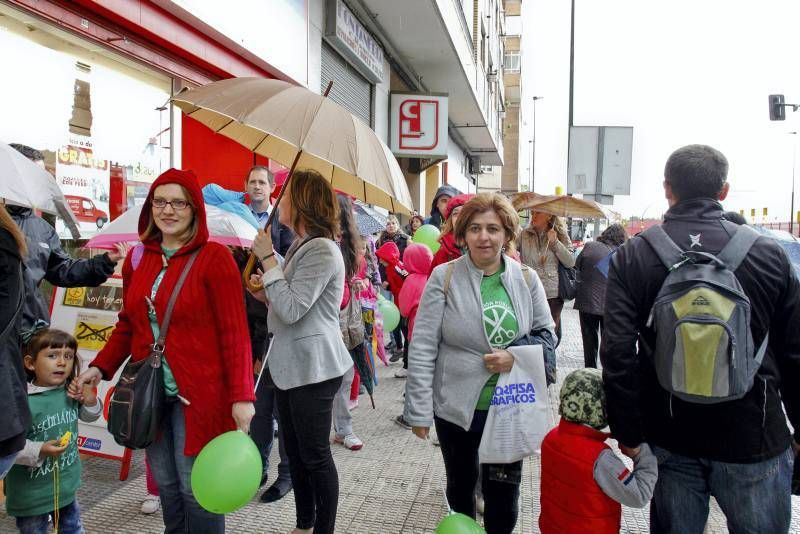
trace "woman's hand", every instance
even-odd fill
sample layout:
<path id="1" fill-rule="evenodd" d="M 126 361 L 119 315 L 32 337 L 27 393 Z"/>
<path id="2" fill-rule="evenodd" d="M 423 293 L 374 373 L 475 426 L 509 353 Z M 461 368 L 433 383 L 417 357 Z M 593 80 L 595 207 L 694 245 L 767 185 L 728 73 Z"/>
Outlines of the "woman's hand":
<path id="1" fill-rule="evenodd" d="M 70 385 L 70 389 L 80 393 L 84 391 L 84 386 L 89 386 L 94 387 L 102 380 L 102 372 L 97 367 L 89 367 L 89 368 L 72 381 Z M 76 397 L 72 397 L 78 399 Z"/>
<path id="2" fill-rule="evenodd" d="M 111 261 L 115 263 L 126 257 L 131 247 L 129 243 L 125 242 L 119 242 L 114 245 L 115 250 L 108 252 L 108 256 Z"/>
<path id="3" fill-rule="evenodd" d="M 272 240 L 271 237 L 271 228 L 267 226 L 267 229 L 259 229 L 257 234 L 253 242 L 252 250 L 258 259 L 261 260 L 266 256 L 274 253 Z"/>
<path id="4" fill-rule="evenodd" d="M 237 429 L 246 433 L 249 433 L 250 425 L 251 420 L 255 413 L 254 402 L 246 401 L 244 402 L 234 402 L 232 405 L 232 417 L 236 423 Z"/>
<path id="5" fill-rule="evenodd" d="M 423 440 L 427 440 L 429 437 L 430 427 L 423 427 L 413 426 L 412 431 L 414 435 Z"/>
<path id="6" fill-rule="evenodd" d="M 557 240 L 557 234 L 555 230 L 551 229 L 547 231 L 548 243 L 549 246 L 553 246 Z"/>
<path id="7" fill-rule="evenodd" d="M 495 349 L 493 353 L 488 354 L 484 354 L 483 358 L 486 369 L 492 374 L 508 372 L 512 369 L 514 361 L 513 355 L 507 350 Z"/>
<path id="8" fill-rule="evenodd" d="M 250 275 L 250 285 L 256 286 L 261 286 L 259 290 L 254 291 L 250 289 L 250 286 L 246 287 L 247 291 L 257 300 L 263 303 L 267 303 L 267 298 L 265 290 L 263 288 L 261 278 L 264 274 L 262 269 L 258 268 L 256 273 Z"/>

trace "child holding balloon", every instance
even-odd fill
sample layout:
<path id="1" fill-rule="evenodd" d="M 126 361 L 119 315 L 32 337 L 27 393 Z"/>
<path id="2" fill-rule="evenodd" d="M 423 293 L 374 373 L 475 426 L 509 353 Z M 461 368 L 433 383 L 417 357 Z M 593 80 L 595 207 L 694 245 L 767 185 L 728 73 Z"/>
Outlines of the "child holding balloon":
<path id="1" fill-rule="evenodd" d="M 50 515 L 56 528 L 66 532 L 83 532 L 76 496 L 81 477 L 81 465 L 77 446 L 78 419 L 88 422 L 97 420 L 103 408 L 93 388 L 87 386 L 81 391 L 73 381 L 79 372 L 76 338 L 66 332 L 47 328 L 45 323 L 39 321 L 30 333 L 24 334 L 23 361 L 28 378 L 28 401 L 33 421 L 28 431 L 26 444 L 5 480 L 7 497 L 6 506 L 8 515 L 15 517 L 20 532 L 46 532 Z"/>

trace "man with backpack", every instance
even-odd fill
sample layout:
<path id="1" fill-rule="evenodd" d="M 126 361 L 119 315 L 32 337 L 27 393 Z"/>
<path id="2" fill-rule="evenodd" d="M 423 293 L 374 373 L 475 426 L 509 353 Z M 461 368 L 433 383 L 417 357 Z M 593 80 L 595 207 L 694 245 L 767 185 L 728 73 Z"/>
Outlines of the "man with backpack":
<path id="1" fill-rule="evenodd" d="M 791 436 L 782 404 L 794 429 L 800 429 L 800 284 L 783 249 L 774 241 L 724 219 L 721 204 L 729 192 L 727 159 L 718 151 L 705 145 L 690 145 L 676 150 L 666 162 L 664 188 L 670 208 L 662 226 L 651 229 L 622 246 L 612 259 L 608 281 L 601 352 L 610 428 L 625 454 L 636 456 L 639 444 L 648 443 L 658 459 L 659 477 L 651 505 L 651 533 L 703 533 L 709 510 L 709 495 L 713 495 L 726 515 L 731 532 L 788 532 L 791 515 L 790 489 L 796 442 L 800 431 Z"/>

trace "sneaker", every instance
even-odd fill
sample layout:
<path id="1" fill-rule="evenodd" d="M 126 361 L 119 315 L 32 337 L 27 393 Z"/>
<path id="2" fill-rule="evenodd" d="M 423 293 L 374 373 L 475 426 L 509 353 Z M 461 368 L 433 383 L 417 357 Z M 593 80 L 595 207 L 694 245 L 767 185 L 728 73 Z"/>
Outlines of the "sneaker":
<path id="1" fill-rule="evenodd" d="M 431 441 L 433 445 L 438 447 L 440 446 L 440 442 L 437 435 L 434 432 L 431 436 Z"/>
<path id="2" fill-rule="evenodd" d="M 363 442 L 353 433 L 343 437 L 336 435 L 334 438 L 334 442 L 342 445 L 346 448 L 350 450 L 355 451 L 359 450 L 363 448 Z"/>
<path id="3" fill-rule="evenodd" d="M 393 420 L 395 423 L 404 428 L 409 430 L 413 427 L 404 419 L 403 415 L 399 415 L 394 419 Z"/>
<path id="4" fill-rule="evenodd" d="M 141 513 L 148 515 L 156 513 L 160 508 L 160 501 L 159 497 L 154 495 L 148 494 L 143 501 L 141 507 Z"/>
<path id="5" fill-rule="evenodd" d="M 403 351 L 401 350 L 394 350 L 389 360 L 390 363 L 394 363 L 401 360 L 403 357 Z"/>
<path id="6" fill-rule="evenodd" d="M 478 496 L 477 498 L 476 496 L 476 510 L 478 514 L 484 515 L 485 506 L 485 502 L 483 497 Z"/>
<path id="7" fill-rule="evenodd" d="M 404 368 L 402 368 L 395 372 L 394 376 L 397 378 L 406 378 L 408 375 L 408 370 Z"/>

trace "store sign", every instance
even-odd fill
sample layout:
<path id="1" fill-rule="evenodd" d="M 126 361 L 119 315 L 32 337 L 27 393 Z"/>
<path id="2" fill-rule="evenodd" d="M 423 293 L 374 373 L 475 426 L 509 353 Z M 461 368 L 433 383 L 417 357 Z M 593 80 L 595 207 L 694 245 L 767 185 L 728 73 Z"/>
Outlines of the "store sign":
<path id="1" fill-rule="evenodd" d="M 395 155 L 410 157 L 421 157 L 446 156 L 448 145 L 448 96 L 444 95 L 415 94 L 405 93 L 392 93 L 390 104 L 390 148 Z"/>
<path id="2" fill-rule="evenodd" d="M 373 83 L 378 83 L 382 81 L 384 60 L 382 47 L 371 35 L 358 20 L 342 0 L 327 0 L 326 40 L 338 51 L 366 78 Z"/>
<path id="3" fill-rule="evenodd" d="M 109 220 L 110 165 L 107 160 L 95 158 L 90 138 L 76 137 L 70 138 L 70 144 L 62 147 L 57 151 L 55 177 L 59 187 L 64 194 L 68 206 L 72 211 L 79 224 L 82 237 L 93 237 Z M 59 218 L 56 227 L 60 237 L 69 239 L 71 234 Z"/>

